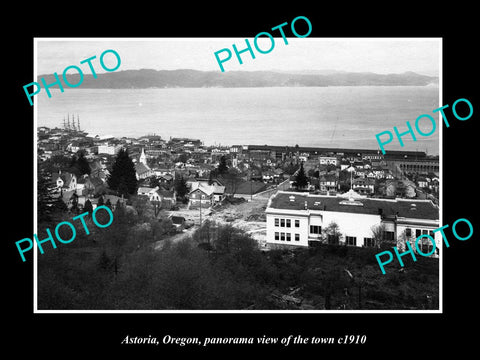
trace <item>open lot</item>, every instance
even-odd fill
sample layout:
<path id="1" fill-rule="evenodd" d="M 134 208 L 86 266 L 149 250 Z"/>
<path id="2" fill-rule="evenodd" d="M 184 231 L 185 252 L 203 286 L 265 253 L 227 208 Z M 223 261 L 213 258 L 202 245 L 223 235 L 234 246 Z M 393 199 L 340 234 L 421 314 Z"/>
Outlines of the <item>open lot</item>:
<path id="1" fill-rule="evenodd" d="M 206 220 L 214 221 L 220 224 L 229 224 L 250 233 L 254 239 L 261 243 L 265 242 L 266 230 L 265 214 L 264 212 L 268 202 L 268 198 L 263 198 L 259 197 L 239 204 L 233 204 L 225 203 L 214 208 L 202 209 L 200 214 L 200 209 L 193 209 L 181 208 L 176 211 L 169 211 L 168 215 L 182 216 L 188 221 L 195 224 L 191 227 L 178 234 L 173 235 L 169 240 L 176 242 L 186 238 L 192 234 L 200 225 L 200 215 L 202 223 Z"/>

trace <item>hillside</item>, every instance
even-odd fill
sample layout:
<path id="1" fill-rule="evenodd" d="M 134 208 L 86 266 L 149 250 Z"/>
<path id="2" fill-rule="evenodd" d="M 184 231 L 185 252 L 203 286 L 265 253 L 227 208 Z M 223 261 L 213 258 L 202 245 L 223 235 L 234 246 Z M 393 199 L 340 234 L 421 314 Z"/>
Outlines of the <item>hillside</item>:
<path id="1" fill-rule="evenodd" d="M 329 245 L 285 250 L 271 250 L 265 253 L 258 249 L 256 241 L 243 230 L 207 220 L 183 241 L 172 242 L 168 230 L 168 219 L 152 218 L 145 223 L 148 204 L 144 203 L 137 210 L 144 215 L 129 214 L 121 208 L 116 208 L 114 221 L 108 229 L 96 229 L 89 235 L 80 234 L 73 243 L 46 252 L 38 259 L 38 309 L 58 309 L 183 310 L 375 310 L 414 310 L 439 309 L 439 259 L 419 258 L 417 263 L 406 257 L 404 268 L 393 262 L 386 267 L 387 275 L 382 275 L 375 257 L 379 249 Z M 52 228 L 51 223 L 41 223 L 38 228 Z M 59 214 L 60 218 L 52 222 L 67 218 L 66 214 Z M 159 240 L 164 246 L 152 248 Z"/>
<path id="2" fill-rule="evenodd" d="M 117 89 L 172 88 L 178 87 L 187 88 L 216 87 L 257 87 L 322 86 L 423 86 L 434 83 L 438 83 L 438 78 L 422 75 L 412 72 L 407 72 L 399 74 L 388 74 L 341 72 L 328 71 L 324 73 L 314 72 L 294 72 L 290 73 L 275 71 L 228 71 L 223 73 L 218 71 L 201 71 L 188 69 L 170 70 L 162 70 L 142 69 L 140 70 L 127 70 L 101 74 L 97 74 L 98 78 L 93 78 L 92 74 L 85 73 L 83 82 L 79 88 L 92 88 Z M 68 74 L 67 81 L 72 84 L 77 84 L 79 80 L 79 74 Z M 53 74 L 39 76 L 38 83 L 43 77 L 48 85 L 55 81 Z"/>

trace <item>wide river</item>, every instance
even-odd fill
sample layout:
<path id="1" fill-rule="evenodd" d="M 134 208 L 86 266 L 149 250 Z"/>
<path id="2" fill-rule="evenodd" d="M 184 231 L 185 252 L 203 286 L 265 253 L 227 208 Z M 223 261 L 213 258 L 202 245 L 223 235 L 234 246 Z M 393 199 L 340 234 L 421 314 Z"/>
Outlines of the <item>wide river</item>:
<path id="1" fill-rule="evenodd" d="M 417 117 L 422 114 L 431 114 L 432 110 L 439 107 L 439 86 L 365 86 L 343 87 L 274 87 L 252 88 L 177 88 L 155 89 L 76 89 L 66 88 L 63 94 L 58 89 L 52 90 L 52 97 L 48 98 L 44 93 L 37 95 L 37 126 L 61 127 L 68 114 L 80 117 L 80 127 L 92 136 L 112 135 L 118 137 L 138 137 L 149 134 L 157 134 L 166 139 L 170 137 L 185 137 L 201 139 L 205 145 L 221 144 L 226 145 L 243 144 L 336 147 L 378 149 L 375 134 L 397 126 L 400 132 L 407 130 L 405 122 L 410 121 L 413 126 Z M 394 150 L 426 151 L 430 155 L 439 154 L 439 126 L 433 135 L 426 137 L 417 136 L 416 142 L 405 136 L 405 145 L 402 149 L 396 140 L 385 148 Z M 429 132 L 432 125 L 424 121 L 420 124 L 424 132 Z"/>

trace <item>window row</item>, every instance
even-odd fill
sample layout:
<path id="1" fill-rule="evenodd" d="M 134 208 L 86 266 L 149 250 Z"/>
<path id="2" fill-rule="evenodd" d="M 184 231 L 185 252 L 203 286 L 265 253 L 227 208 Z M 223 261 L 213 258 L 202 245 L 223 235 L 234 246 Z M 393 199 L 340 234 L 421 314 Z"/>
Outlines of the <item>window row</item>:
<path id="1" fill-rule="evenodd" d="M 310 233 L 313 234 L 321 234 L 321 226 L 315 225 L 310 225 Z"/>
<path id="2" fill-rule="evenodd" d="M 418 242 L 417 246 L 412 246 L 414 249 L 416 253 L 418 249 L 419 249 L 421 253 L 426 254 L 430 254 L 433 250 L 433 245 L 431 241 L 427 238 L 423 238 L 422 240 Z"/>
<path id="3" fill-rule="evenodd" d="M 394 241 L 395 239 L 395 233 L 391 231 L 383 231 L 383 239 L 387 241 Z"/>
<path id="4" fill-rule="evenodd" d="M 290 228 L 291 226 L 291 219 L 285 219 L 275 218 L 274 221 L 274 226 L 277 227 L 286 227 Z M 294 220 L 294 226 L 298 228 L 299 226 L 300 228 L 300 220 Z"/>
<path id="5" fill-rule="evenodd" d="M 429 235 L 432 237 L 434 237 L 434 233 L 432 230 L 422 229 L 415 229 L 415 238 L 418 238 L 419 236 L 428 234 Z M 406 227 L 405 232 L 406 237 L 412 237 L 413 229 L 409 228 L 407 228 Z"/>
<path id="6" fill-rule="evenodd" d="M 286 241 L 291 241 L 291 233 L 277 232 L 275 232 L 275 240 Z M 300 241 L 300 234 L 294 234 L 294 240 L 296 241 Z"/>
<path id="7" fill-rule="evenodd" d="M 363 240 L 363 246 L 368 247 L 373 247 L 375 246 L 375 242 L 373 238 L 368 237 L 364 237 Z M 357 246 L 357 238 L 352 236 L 347 236 L 346 235 L 345 240 L 346 245 L 355 246 Z"/>

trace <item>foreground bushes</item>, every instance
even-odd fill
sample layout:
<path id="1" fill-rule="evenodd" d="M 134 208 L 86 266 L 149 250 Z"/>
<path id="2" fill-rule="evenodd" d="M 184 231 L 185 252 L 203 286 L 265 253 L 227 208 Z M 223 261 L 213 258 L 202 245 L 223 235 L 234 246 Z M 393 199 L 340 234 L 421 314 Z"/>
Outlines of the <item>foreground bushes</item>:
<path id="1" fill-rule="evenodd" d="M 166 241 L 161 250 L 153 250 L 148 241 L 150 236 L 147 230 L 140 233 L 132 223 L 125 227 L 125 222 L 112 223 L 112 231 L 97 235 L 95 244 L 87 241 L 81 245 L 44 255 L 39 258 L 38 287 L 38 301 L 40 309 L 245 309 L 274 309 L 297 308 L 332 309 L 363 309 L 376 308 L 397 309 L 420 308 L 438 308 L 438 261 L 427 259 L 420 264 L 410 264 L 400 272 L 393 271 L 385 276 L 380 273 L 374 257 L 369 249 L 325 245 L 317 248 L 289 250 L 275 250 L 265 253 L 258 250 L 256 243 L 249 235 L 233 227 L 207 222 L 189 239 L 173 244 Z M 286 304 L 279 302 L 283 294 L 293 294 L 295 302 Z"/>

